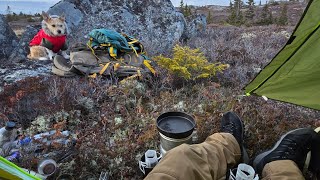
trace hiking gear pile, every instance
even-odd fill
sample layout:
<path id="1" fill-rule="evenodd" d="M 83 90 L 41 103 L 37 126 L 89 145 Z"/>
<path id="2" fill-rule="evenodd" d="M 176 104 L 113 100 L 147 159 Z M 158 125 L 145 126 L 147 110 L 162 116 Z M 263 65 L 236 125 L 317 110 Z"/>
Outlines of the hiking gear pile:
<path id="1" fill-rule="evenodd" d="M 130 36 L 106 29 L 94 29 L 89 34 L 89 39 L 86 45 L 84 44 L 77 44 L 71 49 L 70 56 L 70 64 L 61 56 L 57 55 L 54 60 L 54 65 L 52 68 L 52 72 L 57 75 L 66 77 L 70 77 L 78 75 L 84 75 L 95 78 L 99 75 L 108 76 L 115 76 L 122 79 L 142 78 L 148 75 L 155 75 L 155 71 L 152 65 L 152 61 L 148 59 L 144 50 L 144 46 L 136 39 Z"/>

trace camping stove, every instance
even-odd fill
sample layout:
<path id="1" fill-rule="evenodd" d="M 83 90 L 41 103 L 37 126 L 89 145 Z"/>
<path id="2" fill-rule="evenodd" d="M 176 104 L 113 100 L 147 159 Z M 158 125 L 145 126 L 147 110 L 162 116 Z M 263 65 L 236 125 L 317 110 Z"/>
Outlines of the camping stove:
<path id="1" fill-rule="evenodd" d="M 159 149 L 160 147 L 160 153 L 163 157 L 165 155 L 167 151 L 163 148 L 161 144 L 160 145 Z"/>

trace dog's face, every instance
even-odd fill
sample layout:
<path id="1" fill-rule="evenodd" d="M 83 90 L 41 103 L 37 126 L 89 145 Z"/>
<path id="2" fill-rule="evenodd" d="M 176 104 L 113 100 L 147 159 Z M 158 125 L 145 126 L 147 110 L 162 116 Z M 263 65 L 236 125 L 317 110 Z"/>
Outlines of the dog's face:
<path id="1" fill-rule="evenodd" d="M 67 34 L 67 29 L 65 20 L 65 16 L 64 15 L 60 16 L 49 16 L 47 13 L 43 12 L 42 13 L 43 20 L 42 23 L 42 27 L 47 34 L 53 36 L 62 36 Z"/>

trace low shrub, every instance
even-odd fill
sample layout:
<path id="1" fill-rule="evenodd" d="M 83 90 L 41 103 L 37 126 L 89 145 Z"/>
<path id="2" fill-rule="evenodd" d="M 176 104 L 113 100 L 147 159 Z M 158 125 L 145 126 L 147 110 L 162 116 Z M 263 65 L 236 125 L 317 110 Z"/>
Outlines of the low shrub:
<path id="1" fill-rule="evenodd" d="M 173 57 L 171 58 L 165 57 L 161 55 L 154 58 L 161 67 L 169 71 L 169 73 L 182 78 L 186 80 L 194 80 L 204 78 L 208 78 L 214 76 L 217 72 L 221 72 L 229 67 L 229 64 L 213 63 L 209 63 L 207 59 L 203 53 L 198 49 L 192 49 L 187 46 L 182 46 L 176 45 L 173 49 Z"/>

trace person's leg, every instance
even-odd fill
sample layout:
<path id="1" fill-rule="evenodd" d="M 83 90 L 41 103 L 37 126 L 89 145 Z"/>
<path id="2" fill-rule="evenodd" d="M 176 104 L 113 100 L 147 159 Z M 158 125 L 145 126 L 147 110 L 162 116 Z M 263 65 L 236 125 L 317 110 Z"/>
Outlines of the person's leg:
<path id="1" fill-rule="evenodd" d="M 196 180 L 225 179 L 226 175 L 227 169 L 235 166 L 241 160 L 241 153 L 240 146 L 242 146 L 243 127 L 242 122 L 234 113 L 226 113 L 222 119 L 222 122 L 221 133 L 214 134 L 207 138 L 205 142 L 195 145 L 189 145 L 183 144 L 167 152 L 167 153 L 161 161 L 145 179 L 148 180 L 167 180 L 171 179 L 188 180 L 194 179 Z M 239 147 L 239 141 L 241 144 Z"/>
<path id="2" fill-rule="evenodd" d="M 294 161 L 288 160 L 280 160 L 278 161 L 273 161 L 269 163 L 267 163 L 263 169 L 262 174 L 263 179 L 261 180 L 303 180 L 304 178 L 302 173 Z"/>
<path id="3" fill-rule="evenodd" d="M 310 151 L 313 140 L 315 139 L 317 135 L 312 128 L 301 128 L 289 132 L 284 135 L 280 139 L 271 150 L 264 152 L 257 156 L 253 162 L 253 165 L 257 172 L 267 179 L 304 179 L 300 170 L 303 168 L 307 154 Z"/>
<path id="4" fill-rule="evenodd" d="M 206 141 L 200 144 L 194 145 L 190 145 L 184 144 L 177 147 L 167 152 L 167 153 L 157 166 L 154 169 L 146 178 L 147 180 L 168 179 L 173 179 L 186 180 L 190 179 L 199 180 L 224 179 L 226 175 L 227 168 L 236 165 L 239 161 L 241 156 L 241 152 L 238 144 L 235 138 L 231 134 L 227 133 L 217 133 L 208 137 Z"/>

